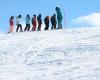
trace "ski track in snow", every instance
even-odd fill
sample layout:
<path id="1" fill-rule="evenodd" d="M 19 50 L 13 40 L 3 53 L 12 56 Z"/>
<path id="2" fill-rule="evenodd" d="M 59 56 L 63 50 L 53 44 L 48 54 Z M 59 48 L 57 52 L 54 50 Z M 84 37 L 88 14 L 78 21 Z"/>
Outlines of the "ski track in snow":
<path id="1" fill-rule="evenodd" d="M 12 34 L 0 34 L 0 80 L 99 80 L 100 78 L 100 29 L 98 28 L 93 28 L 91 29 L 81 29 L 63 30 L 59 30 L 35 32 L 14 33 Z"/>

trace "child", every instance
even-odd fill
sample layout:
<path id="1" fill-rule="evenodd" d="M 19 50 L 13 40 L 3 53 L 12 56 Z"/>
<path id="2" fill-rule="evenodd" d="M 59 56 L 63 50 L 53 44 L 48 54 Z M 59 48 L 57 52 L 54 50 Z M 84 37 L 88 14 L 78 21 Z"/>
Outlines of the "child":
<path id="1" fill-rule="evenodd" d="M 48 30 L 49 28 L 49 16 L 45 17 L 44 21 L 45 25 L 45 30 Z"/>
<path id="2" fill-rule="evenodd" d="M 51 22 L 52 26 L 51 29 L 56 29 L 56 25 L 57 23 L 56 18 L 56 14 L 53 14 L 52 18 L 51 16 Z"/>
<path id="3" fill-rule="evenodd" d="M 33 15 L 32 21 L 32 25 L 33 25 L 32 31 L 36 31 L 37 22 L 36 21 L 36 15 Z"/>
<path id="4" fill-rule="evenodd" d="M 9 33 L 13 32 L 14 28 L 14 16 L 11 16 L 10 19 L 9 23 L 10 21 L 10 28 Z"/>
<path id="5" fill-rule="evenodd" d="M 38 17 L 37 16 L 38 26 L 38 31 L 41 31 L 42 20 L 41 17 L 42 17 L 40 13 Z"/>
<path id="6" fill-rule="evenodd" d="M 30 29 L 30 18 L 29 14 L 27 14 L 26 19 L 26 26 L 24 30 L 25 32 L 26 30 L 29 31 Z"/>
<path id="7" fill-rule="evenodd" d="M 21 19 L 22 16 L 20 15 L 16 17 L 16 23 L 17 27 L 16 31 L 17 33 L 19 28 L 20 28 L 20 32 L 24 31 L 22 30 Z"/>

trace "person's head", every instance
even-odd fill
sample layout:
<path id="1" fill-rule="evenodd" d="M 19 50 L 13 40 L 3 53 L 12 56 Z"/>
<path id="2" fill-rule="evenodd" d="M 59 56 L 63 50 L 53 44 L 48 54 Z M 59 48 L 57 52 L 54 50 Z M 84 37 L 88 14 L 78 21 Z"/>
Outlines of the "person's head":
<path id="1" fill-rule="evenodd" d="M 47 19 L 49 19 L 49 16 L 47 16 Z"/>
<path id="2" fill-rule="evenodd" d="M 14 16 L 11 16 L 10 19 L 14 19 Z"/>
<path id="3" fill-rule="evenodd" d="M 54 18 L 56 15 L 57 14 L 53 14 Z"/>
<path id="4" fill-rule="evenodd" d="M 39 17 L 42 17 L 41 13 L 40 15 L 39 13 Z"/>
<path id="5" fill-rule="evenodd" d="M 57 11 L 61 9 L 58 7 L 55 8 L 56 12 Z"/>
<path id="6" fill-rule="evenodd" d="M 21 18 L 23 16 L 19 15 L 18 18 Z"/>
<path id="7" fill-rule="evenodd" d="M 35 13 L 33 16 L 34 17 L 36 17 Z"/>
<path id="8" fill-rule="evenodd" d="M 30 17 L 28 13 L 27 16 L 28 17 Z"/>

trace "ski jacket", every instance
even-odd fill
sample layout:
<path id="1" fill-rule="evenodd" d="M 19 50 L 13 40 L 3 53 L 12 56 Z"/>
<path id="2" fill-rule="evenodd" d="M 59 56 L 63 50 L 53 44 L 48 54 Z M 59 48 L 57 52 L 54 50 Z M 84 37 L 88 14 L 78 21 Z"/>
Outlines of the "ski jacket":
<path id="1" fill-rule="evenodd" d="M 38 25 L 37 24 L 36 19 L 36 17 L 33 17 L 32 20 L 33 27 L 34 26 Z"/>
<path id="2" fill-rule="evenodd" d="M 30 24 L 30 17 L 26 17 L 26 24 Z"/>
<path id="3" fill-rule="evenodd" d="M 16 18 L 16 22 L 17 26 L 19 24 L 21 24 L 21 18 L 16 17 L 18 18 Z"/>
<path id="4" fill-rule="evenodd" d="M 56 16 L 52 16 L 51 19 L 50 19 L 52 24 L 56 24 L 57 23 L 56 18 Z"/>
<path id="5" fill-rule="evenodd" d="M 10 26 L 14 26 L 14 20 L 12 19 L 10 19 Z"/>
<path id="6" fill-rule="evenodd" d="M 60 23 L 61 22 L 63 18 L 62 13 L 59 8 L 58 10 L 57 8 L 56 13 L 57 11 L 57 19 Z"/>
<path id="7" fill-rule="evenodd" d="M 45 24 L 49 24 L 49 19 L 46 17 L 44 20 Z"/>
<path id="8" fill-rule="evenodd" d="M 40 16 L 37 17 L 38 24 L 42 24 L 42 20 Z"/>

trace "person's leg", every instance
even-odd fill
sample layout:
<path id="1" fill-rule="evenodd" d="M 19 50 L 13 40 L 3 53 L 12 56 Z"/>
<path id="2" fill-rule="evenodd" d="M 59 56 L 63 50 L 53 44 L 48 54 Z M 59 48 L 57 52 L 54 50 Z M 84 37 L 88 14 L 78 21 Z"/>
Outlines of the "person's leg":
<path id="1" fill-rule="evenodd" d="M 34 25 L 34 31 L 36 31 L 36 25 Z"/>
<path id="2" fill-rule="evenodd" d="M 28 32 L 30 29 L 30 24 L 28 24 Z"/>
<path id="3" fill-rule="evenodd" d="M 35 24 L 33 27 L 33 31 L 35 31 Z"/>
<path id="4" fill-rule="evenodd" d="M 58 28 L 57 29 L 61 28 L 60 27 L 60 23 L 58 19 Z"/>
<path id="5" fill-rule="evenodd" d="M 42 24 L 40 24 L 40 30 L 41 32 L 41 28 Z"/>
<path id="6" fill-rule="evenodd" d="M 62 29 L 62 21 L 59 21 L 59 28 Z"/>
<path id="7" fill-rule="evenodd" d="M 19 25 L 18 23 L 16 30 L 16 32 L 18 32 L 19 26 Z"/>
<path id="8" fill-rule="evenodd" d="M 61 21 L 58 20 L 58 28 L 56 29 L 62 29 L 62 26 Z"/>
<path id="9" fill-rule="evenodd" d="M 38 29 L 40 32 L 41 28 L 41 24 L 40 23 Z"/>
<path id="10" fill-rule="evenodd" d="M 54 24 L 54 29 L 56 29 L 56 24 Z"/>
<path id="11" fill-rule="evenodd" d="M 49 24 L 47 24 L 47 31 L 49 28 Z"/>
<path id="12" fill-rule="evenodd" d="M 45 29 L 46 30 L 48 30 L 48 26 L 49 27 L 47 23 Z"/>
<path id="13" fill-rule="evenodd" d="M 22 29 L 22 25 L 20 23 L 20 32 L 24 31 Z"/>
<path id="14" fill-rule="evenodd" d="M 34 31 L 36 31 L 36 26 L 34 24 Z"/>
<path id="15" fill-rule="evenodd" d="M 51 28 L 52 30 L 53 28 L 53 23 Z"/>
<path id="16" fill-rule="evenodd" d="M 62 24 L 61 22 L 61 27 L 59 28 L 64 29 L 62 28 Z"/>
<path id="17" fill-rule="evenodd" d="M 47 24 L 45 24 L 45 30 L 47 30 Z"/>
<path id="18" fill-rule="evenodd" d="M 25 32 L 27 28 L 27 23 L 26 26 L 24 29 Z"/>
<path id="19" fill-rule="evenodd" d="M 11 32 L 13 32 L 13 30 L 14 26 L 11 26 Z"/>

